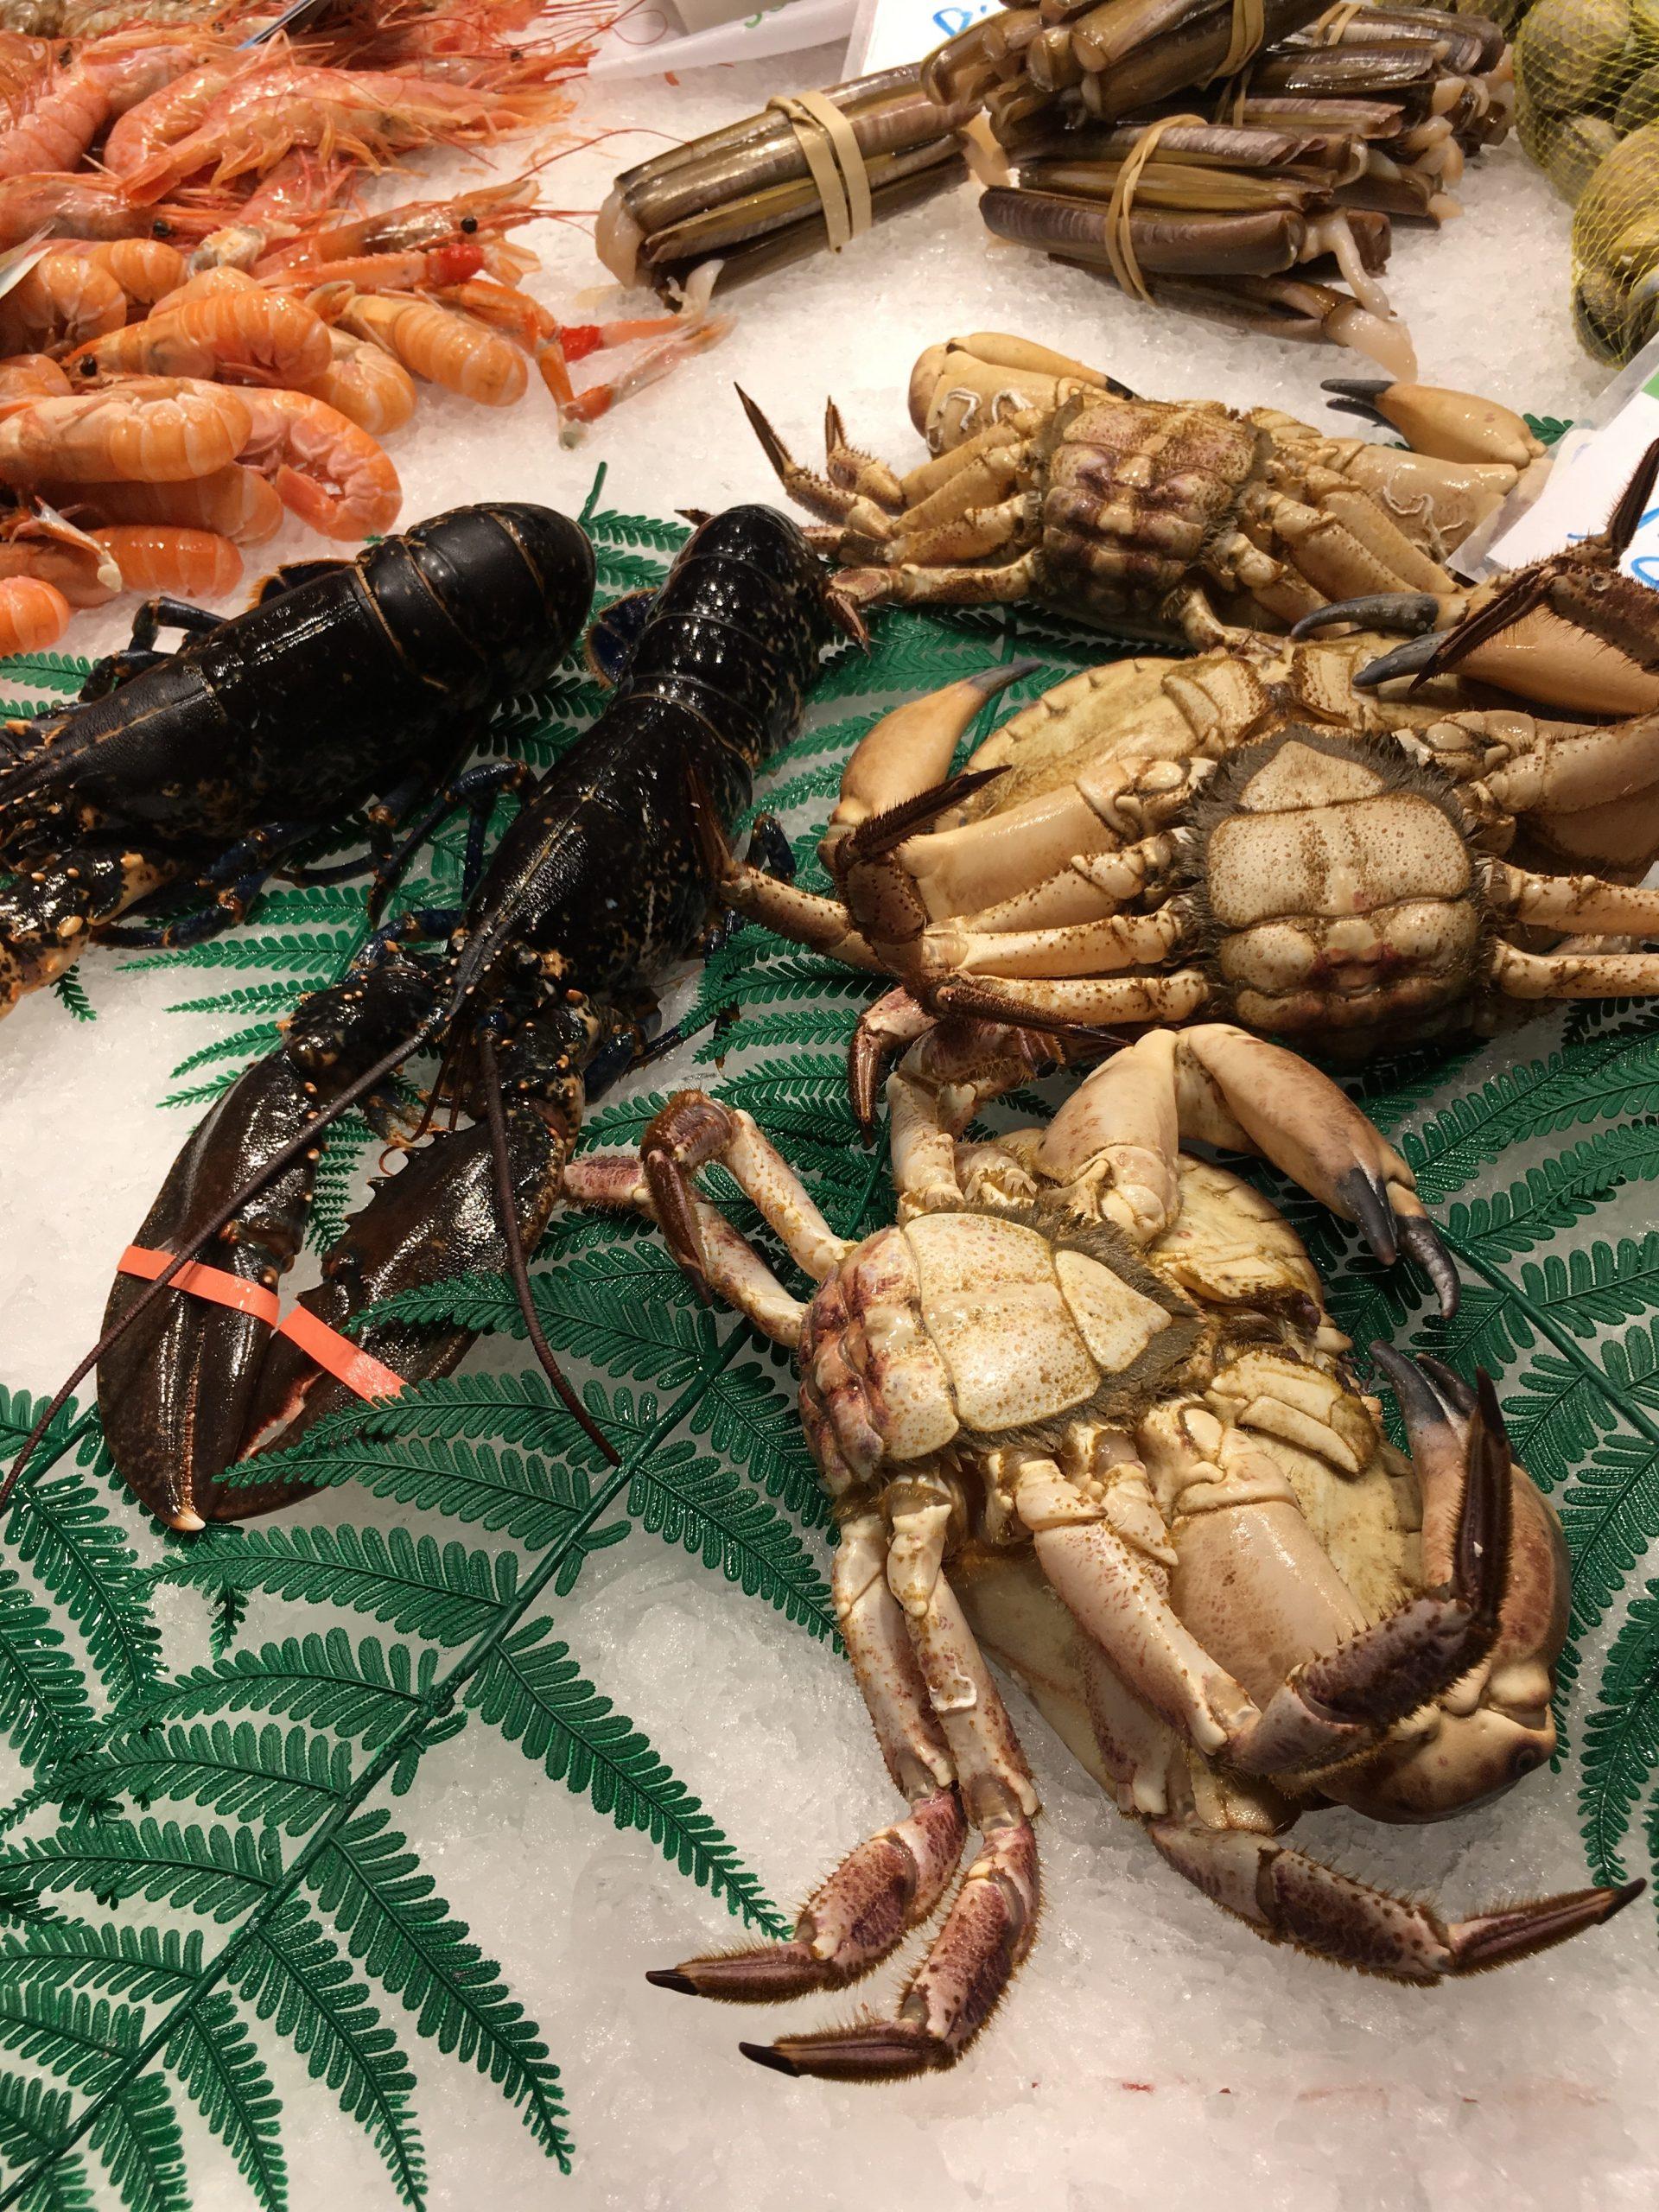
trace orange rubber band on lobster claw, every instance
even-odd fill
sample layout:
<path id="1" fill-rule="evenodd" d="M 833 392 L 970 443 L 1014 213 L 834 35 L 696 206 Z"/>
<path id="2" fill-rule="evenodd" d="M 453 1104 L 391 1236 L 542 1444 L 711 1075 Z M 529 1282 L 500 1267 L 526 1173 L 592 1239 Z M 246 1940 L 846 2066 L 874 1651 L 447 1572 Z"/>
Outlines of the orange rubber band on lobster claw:
<path id="1" fill-rule="evenodd" d="M 295 1308 L 279 1325 L 276 1333 L 289 1337 L 302 1352 L 360 1397 L 371 1401 L 398 1395 L 408 1387 L 407 1381 L 302 1306 Z"/>
<path id="2" fill-rule="evenodd" d="M 280 1310 L 276 1294 L 266 1287 L 201 1262 L 189 1262 L 181 1268 L 168 1287 L 241 1312 L 275 1328 Z M 176 1255 L 134 1245 L 127 1247 L 118 1263 L 118 1272 L 153 1281 L 160 1277 L 173 1262 Z"/>
<path id="3" fill-rule="evenodd" d="M 201 1262 L 188 1262 L 167 1286 L 248 1314 L 290 1338 L 303 1353 L 360 1397 L 372 1401 L 400 1395 L 408 1386 L 407 1381 L 303 1307 L 297 1307 L 280 1323 L 277 1294 L 263 1286 Z M 118 1272 L 155 1281 L 172 1263 L 175 1255 L 136 1245 L 127 1247 L 118 1262 Z"/>

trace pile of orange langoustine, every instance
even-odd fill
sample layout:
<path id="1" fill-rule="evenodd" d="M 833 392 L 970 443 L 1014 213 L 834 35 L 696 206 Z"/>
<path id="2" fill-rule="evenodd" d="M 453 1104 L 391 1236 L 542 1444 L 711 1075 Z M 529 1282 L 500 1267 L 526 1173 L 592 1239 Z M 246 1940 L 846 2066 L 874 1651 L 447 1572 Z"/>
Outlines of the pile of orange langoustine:
<path id="1" fill-rule="evenodd" d="M 563 107 L 555 84 L 585 64 L 592 10 L 559 6 L 563 44 L 503 38 L 541 11 L 534 0 L 489 0 L 404 16 L 385 0 L 378 15 L 354 9 L 340 31 L 248 46 L 248 11 L 206 29 L 135 24 L 112 36 L 49 43 L 0 29 L 0 654 L 40 651 L 60 639 L 73 613 L 128 590 L 204 599 L 236 588 L 245 549 L 272 538 L 289 512 L 329 538 L 359 541 L 396 524 L 403 492 L 383 440 L 410 419 L 423 382 L 493 407 L 521 399 L 536 369 L 567 437 L 724 330 L 696 305 L 676 315 L 564 326 L 521 286 L 536 258 L 506 235 L 538 212 L 532 179 L 361 214 L 345 205 L 356 177 L 423 146 L 474 144 L 550 121 Z M 648 347 L 619 378 L 575 391 L 569 369 L 589 353 L 638 340 Z"/>

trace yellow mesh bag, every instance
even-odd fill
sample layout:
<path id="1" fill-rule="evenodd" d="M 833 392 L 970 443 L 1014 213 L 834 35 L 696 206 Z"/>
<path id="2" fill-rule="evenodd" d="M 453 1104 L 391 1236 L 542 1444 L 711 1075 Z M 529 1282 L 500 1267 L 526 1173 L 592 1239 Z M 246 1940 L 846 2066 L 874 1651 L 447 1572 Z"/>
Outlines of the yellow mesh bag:
<path id="1" fill-rule="evenodd" d="M 1622 363 L 1632 358 L 1659 327 L 1659 119 L 1630 131 L 1598 166 L 1580 196 L 1573 225 L 1574 318 L 1582 341 L 1599 359 Z"/>
<path id="2" fill-rule="evenodd" d="M 1575 320 L 1583 341 L 1600 359 L 1624 362 L 1643 344 L 1653 327 L 1652 280 L 1659 264 L 1659 0 L 1541 0 L 1513 6 L 1517 131 L 1528 150 L 1577 209 L 1573 232 Z M 1503 21 L 1503 0 L 1492 11 Z"/>

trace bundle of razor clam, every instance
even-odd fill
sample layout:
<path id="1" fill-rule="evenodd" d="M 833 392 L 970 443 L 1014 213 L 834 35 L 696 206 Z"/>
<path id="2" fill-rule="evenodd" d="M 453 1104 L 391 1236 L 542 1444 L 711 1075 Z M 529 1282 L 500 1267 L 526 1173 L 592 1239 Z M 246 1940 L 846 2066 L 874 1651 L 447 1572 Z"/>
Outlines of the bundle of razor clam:
<path id="1" fill-rule="evenodd" d="M 594 238 L 601 258 L 623 284 L 647 283 L 664 296 L 704 302 L 715 283 L 727 287 L 826 249 L 836 250 L 880 220 L 962 181 L 966 172 L 958 129 L 974 118 L 976 104 L 969 99 L 938 106 L 921 86 L 917 64 L 772 103 L 759 113 L 674 149 L 618 175 L 601 213 Z"/>
<path id="2" fill-rule="evenodd" d="M 1512 73 L 1503 33 L 1485 17 L 1351 4 L 1319 11 L 1305 0 L 1046 0 L 989 16 L 938 49 L 924 66 L 922 85 L 942 104 L 978 103 L 1017 175 L 1017 185 L 988 189 L 980 206 L 993 234 L 1107 275 L 1131 296 L 1280 336 L 1344 344 L 1372 357 L 1398 378 L 1414 374 L 1411 342 L 1381 285 L 1395 219 L 1435 226 L 1458 213 L 1466 155 L 1503 138 L 1512 119 Z M 1208 112 L 1192 112 L 1198 86 Z"/>

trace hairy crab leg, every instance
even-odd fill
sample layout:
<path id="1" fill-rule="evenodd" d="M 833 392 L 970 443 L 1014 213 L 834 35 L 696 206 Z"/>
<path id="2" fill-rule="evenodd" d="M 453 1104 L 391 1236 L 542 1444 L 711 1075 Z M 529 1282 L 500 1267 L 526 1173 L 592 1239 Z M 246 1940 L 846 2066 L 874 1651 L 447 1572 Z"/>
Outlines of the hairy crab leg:
<path id="1" fill-rule="evenodd" d="M 655 1217 L 676 1260 L 707 1296 L 702 1245 L 693 1207 L 692 1177 L 699 1167 L 716 1160 L 732 1174 L 799 1265 L 817 1281 L 825 1276 L 853 1247 L 831 1230 L 799 1179 L 747 1112 L 728 1109 L 699 1090 L 678 1092 L 652 1120 L 642 1140 L 639 1160 Z"/>
<path id="2" fill-rule="evenodd" d="M 1038 1858 L 1032 1822 L 1040 1804 L 1014 1727 L 942 1565 L 949 1507 L 918 1463 L 889 1492 L 892 1529 L 886 1564 L 886 1583 L 900 1607 L 931 1710 L 947 1745 L 968 1817 L 981 1830 L 982 1846 L 926 1954 L 906 1988 L 893 2020 L 871 2018 L 816 2033 L 785 2035 L 771 2046 L 742 2045 L 747 2056 L 786 2074 L 846 2080 L 891 2080 L 954 2064 L 988 2018 L 1033 1939 L 1039 1904 Z"/>
<path id="3" fill-rule="evenodd" d="M 1217 1904 L 1273 1940 L 1371 1974 L 1419 1985 L 1484 1970 L 1541 1952 L 1611 1918 L 1643 1892 L 1646 1882 L 1638 1879 L 1615 1888 L 1592 1888 L 1499 1909 L 1464 1921 L 1446 1922 L 1428 1904 L 1372 1888 L 1265 1835 L 1205 1827 L 1194 1819 L 1166 1818 L 1148 1822 L 1148 1834 L 1166 1860 Z"/>
<path id="4" fill-rule="evenodd" d="M 779 2071 L 844 2079 L 891 2079 L 953 2063 L 988 2016 L 1033 1936 L 1037 1908 L 1036 1792 L 1007 1712 L 942 1569 L 949 1506 L 919 1464 L 891 1491 L 892 1541 L 875 1513 L 854 1513 L 845 1523 L 833 1571 L 837 1618 L 891 1775 L 912 1803 L 910 1816 L 855 1849 L 809 1900 L 788 1942 L 689 1961 L 647 1977 L 658 1986 L 737 2001 L 760 2001 L 845 1986 L 868 1970 L 938 1908 L 966 1839 L 963 1808 L 982 1832 L 982 1847 L 893 2022 L 870 2020 L 766 2046 L 742 2044 L 746 2055 Z M 566 1173 L 565 1192 L 576 1200 L 646 1212 L 658 1221 L 679 1262 L 702 1287 L 714 1281 L 780 1341 L 799 1334 L 801 1308 L 772 1285 L 793 1313 L 773 1326 L 764 1299 L 707 1235 L 718 1213 L 697 1200 L 690 1179 L 698 1166 L 719 1160 L 810 1274 L 824 1277 L 852 1248 L 831 1231 L 787 1165 L 749 1116 L 690 1091 L 672 1098 L 648 1128 L 637 1163 L 611 1155 L 577 1163 Z M 803 1415 L 832 1490 L 846 1492 L 853 1481 L 812 1414 L 820 1374 L 803 1339 Z"/>
<path id="5" fill-rule="evenodd" d="M 1541 875 L 1496 861 L 1489 866 L 1488 891 L 1496 906 L 1521 922 L 1593 935 L 1651 935 L 1659 932 L 1659 887 L 1612 884 L 1594 874 Z"/>
<path id="6" fill-rule="evenodd" d="M 926 1683 L 887 1576 L 887 1541 L 880 1515 L 866 1511 L 843 1523 L 832 1567 L 832 1588 L 838 1624 L 890 1776 L 912 1804 L 907 1817 L 855 1847 L 805 1902 L 791 1939 L 784 1942 L 688 1960 L 674 1968 L 648 1973 L 653 1986 L 735 2001 L 762 2002 L 848 1986 L 872 1968 L 937 1910 L 959 1862 L 968 1834 L 949 1748 L 927 1696 Z"/>

